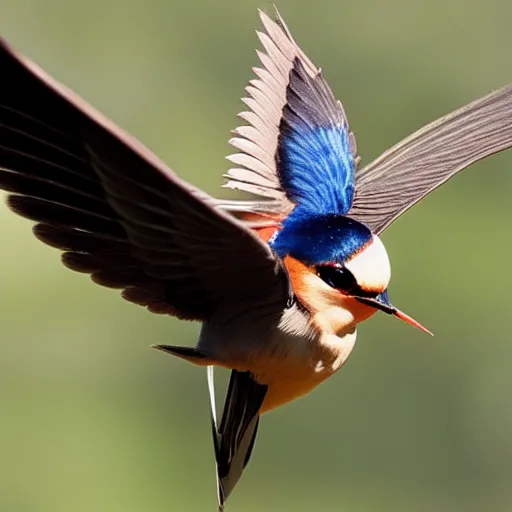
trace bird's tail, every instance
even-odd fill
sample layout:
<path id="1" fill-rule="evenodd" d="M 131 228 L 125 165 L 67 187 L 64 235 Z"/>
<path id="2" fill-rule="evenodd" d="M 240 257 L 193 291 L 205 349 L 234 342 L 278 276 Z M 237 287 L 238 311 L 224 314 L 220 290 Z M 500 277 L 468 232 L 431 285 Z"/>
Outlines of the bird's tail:
<path id="1" fill-rule="evenodd" d="M 223 511 L 225 502 L 240 478 L 250 458 L 255 441 L 259 422 L 259 412 L 267 391 L 267 386 L 257 383 L 249 372 L 232 371 L 222 416 L 219 426 L 217 426 L 215 404 L 213 378 L 213 367 L 208 367 L 208 376 L 211 402 L 212 422 L 217 475 L 219 512 Z"/>

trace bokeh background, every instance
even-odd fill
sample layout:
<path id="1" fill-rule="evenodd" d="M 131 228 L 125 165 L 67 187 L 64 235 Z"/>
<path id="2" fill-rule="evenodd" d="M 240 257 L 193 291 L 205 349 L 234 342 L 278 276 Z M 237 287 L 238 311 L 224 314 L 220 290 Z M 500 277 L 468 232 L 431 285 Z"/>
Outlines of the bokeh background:
<path id="1" fill-rule="evenodd" d="M 383 237 L 394 266 L 391 294 L 395 303 L 434 331 L 434 339 L 381 313 L 360 327 L 358 346 L 344 370 L 307 397 L 264 417 L 252 463 L 228 503 L 229 511 L 512 511 L 512 348 L 510 332 L 512 152 L 493 157 L 458 176 L 399 220 Z M 34 240 L 29 223 L 0 206 L 0 512 L 108 512 L 214 511 L 216 496 L 204 371 L 147 348 L 153 343 L 194 344 L 199 326 L 153 315 L 61 266 L 58 253 Z M 257 62 L 255 28 L 259 27 L 256 7 L 271 11 L 271 4 L 261 0 L 174 1 L 79 0 L 0 0 L 0 34 L 150 147 L 186 179 L 215 195 L 227 167 L 228 139 L 242 105 L 239 100 Z M 512 80 L 511 31 L 512 3 L 508 0 L 361 0 L 357 2 L 280 0 L 279 7 L 297 40 L 324 72 L 337 96 L 343 99 L 364 163 L 425 123 Z"/>

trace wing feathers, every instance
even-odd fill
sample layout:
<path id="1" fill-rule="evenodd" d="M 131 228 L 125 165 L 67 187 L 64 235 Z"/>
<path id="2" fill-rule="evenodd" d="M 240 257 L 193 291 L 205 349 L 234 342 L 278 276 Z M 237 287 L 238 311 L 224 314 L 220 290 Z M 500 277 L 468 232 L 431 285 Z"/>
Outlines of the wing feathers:
<path id="1" fill-rule="evenodd" d="M 88 274 L 98 284 L 123 290 L 123 297 L 156 313 L 166 313 L 189 319 L 210 319 L 219 308 L 241 296 L 258 301 L 270 296 L 277 308 L 286 303 L 288 291 L 282 285 L 282 271 L 267 247 L 241 225 L 215 207 L 215 200 L 178 179 L 157 157 L 70 91 L 55 81 L 29 60 L 15 52 L 0 40 L 0 67 L 4 77 L 0 86 L 0 187 L 10 193 L 6 202 L 14 212 L 37 222 L 33 232 L 42 242 L 65 251 L 61 259 L 68 268 Z"/>
<path id="2" fill-rule="evenodd" d="M 237 165 L 247 167 L 251 166 L 254 172 L 265 178 L 274 186 L 275 184 L 272 180 L 272 175 L 273 171 L 264 163 L 254 158 L 249 155 L 241 153 L 237 153 L 227 157 L 228 160 Z"/>
<path id="3" fill-rule="evenodd" d="M 234 131 L 237 136 L 230 140 L 230 144 L 251 158 L 247 159 L 228 157 L 241 168 L 228 170 L 226 187 L 243 190 L 259 195 L 280 200 L 272 205 L 278 208 L 275 213 L 286 214 L 293 206 L 287 199 L 280 182 L 276 167 L 276 155 L 282 112 L 287 100 L 286 98 L 289 76 L 295 58 L 301 59 L 307 72 L 314 76 L 319 72 L 308 58 L 302 53 L 287 31 L 277 12 L 277 22 L 273 21 L 264 13 L 260 11 L 260 17 L 266 32 L 256 32 L 265 52 L 256 51 L 263 67 L 253 69 L 257 79 L 252 80 L 246 89 L 249 96 L 242 100 L 252 111 L 242 112 L 238 116 L 248 123 L 248 127 L 242 127 Z M 258 175 L 264 176 L 268 181 L 262 182 Z"/>
<path id="4" fill-rule="evenodd" d="M 356 162 L 353 155 L 350 134 L 343 111 L 339 109 L 339 105 L 320 73 L 312 78 L 306 71 L 300 60 L 296 59 L 290 75 L 290 82 L 287 92 L 287 102 L 284 108 L 277 152 L 278 172 L 282 186 L 288 198 L 297 205 L 297 211 L 311 215 L 321 214 L 346 214 L 352 203 L 354 187 L 354 174 Z"/>
<path id="5" fill-rule="evenodd" d="M 380 233 L 409 208 L 458 172 L 479 160 L 512 146 L 512 86 L 507 86 L 473 102 L 431 123 L 397 144 L 356 174 L 356 194 L 352 208 L 349 214 L 368 225 L 374 232 Z"/>
<path id="6" fill-rule="evenodd" d="M 263 67 L 253 68 L 257 78 L 250 81 L 246 90 L 249 95 L 241 100 L 250 108 L 250 112 L 242 112 L 238 116 L 249 124 L 234 130 L 235 136 L 229 143 L 241 152 L 236 155 L 227 157 L 239 167 L 228 170 L 226 187 L 241 190 L 272 199 L 271 204 L 276 217 L 283 218 L 295 207 L 297 197 L 287 169 L 282 166 L 278 155 L 280 141 L 283 134 L 283 121 L 290 103 L 291 96 L 295 97 L 294 120 L 316 128 L 320 125 L 329 128 L 334 124 L 339 124 L 348 134 L 348 124 L 341 104 L 335 100 L 320 71 L 296 44 L 280 15 L 276 10 L 276 21 L 272 21 L 266 14 L 260 11 L 261 20 L 265 31 L 256 33 L 265 51 L 256 51 Z M 344 186 L 351 187 L 350 178 L 338 179 L 338 171 L 343 167 L 352 174 L 346 159 L 341 162 L 326 162 L 338 168 L 333 174 L 329 168 L 323 169 L 316 162 L 318 151 L 326 153 L 326 146 L 319 147 L 315 137 L 303 137 L 299 135 L 293 150 L 302 152 L 302 164 L 299 172 L 301 176 L 296 188 L 307 182 L 311 184 L 309 191 L 316 197 L 309 201 L 310 205 L 322 203 L 324 190 Z M 350 141 L 341 148 L 335 148 L 329 158 L 346 150 L 352 154 L 354 166 L 357 162 L 354 136 L 350 134 Z M 308 79 L 291 86 L 292 74 L 298 63 Z M 248 207 L 248 212 L 254 212 L 262 206 L 262 201 L 256 201 Z M 342 193 L 345 203 L 352 198 L 351 189 Z M 320 182 L 324 184 L 316 190 L 314 184 Z"/>

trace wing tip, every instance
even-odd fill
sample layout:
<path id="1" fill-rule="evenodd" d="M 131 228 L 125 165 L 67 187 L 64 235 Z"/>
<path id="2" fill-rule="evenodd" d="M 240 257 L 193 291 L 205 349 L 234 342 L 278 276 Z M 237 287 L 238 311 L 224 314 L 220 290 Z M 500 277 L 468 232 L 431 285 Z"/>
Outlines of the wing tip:
<path id="1" fill-rule="evenodd" d="M 21 56 L 20 54 L 11 44 L 4 36 L 0 35 L 0 50 L 4 53 L 17 60 L 21 60 Z"/>

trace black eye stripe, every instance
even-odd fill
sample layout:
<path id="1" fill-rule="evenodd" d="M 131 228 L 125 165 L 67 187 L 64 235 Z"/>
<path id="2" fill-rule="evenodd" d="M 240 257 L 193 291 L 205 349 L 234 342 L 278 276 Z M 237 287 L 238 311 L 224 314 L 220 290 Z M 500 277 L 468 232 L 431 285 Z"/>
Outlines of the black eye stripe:
<path id="1" fill-rule="evenodd" d="M 373 298 L 377 296 L 379 292 L 370 292 L 362 289 L 358 284 L 353 274 L 345 267 L 340 266 L 340 267 L 329 265 L 321 265 L 316 267 L 317 275 L 327 284 L 333 288 L 355 296 Z"/>
<path id="2" fill-rule="evenodd" d="M 347 292 L 352 292 L 355 288 L 359 288 L 355 278 L 351 272 L 344 267 L 338 267 L 327 265 L 323 265 L 316 268 L 318 276 L 327 284 L 333 288 Z"/>

